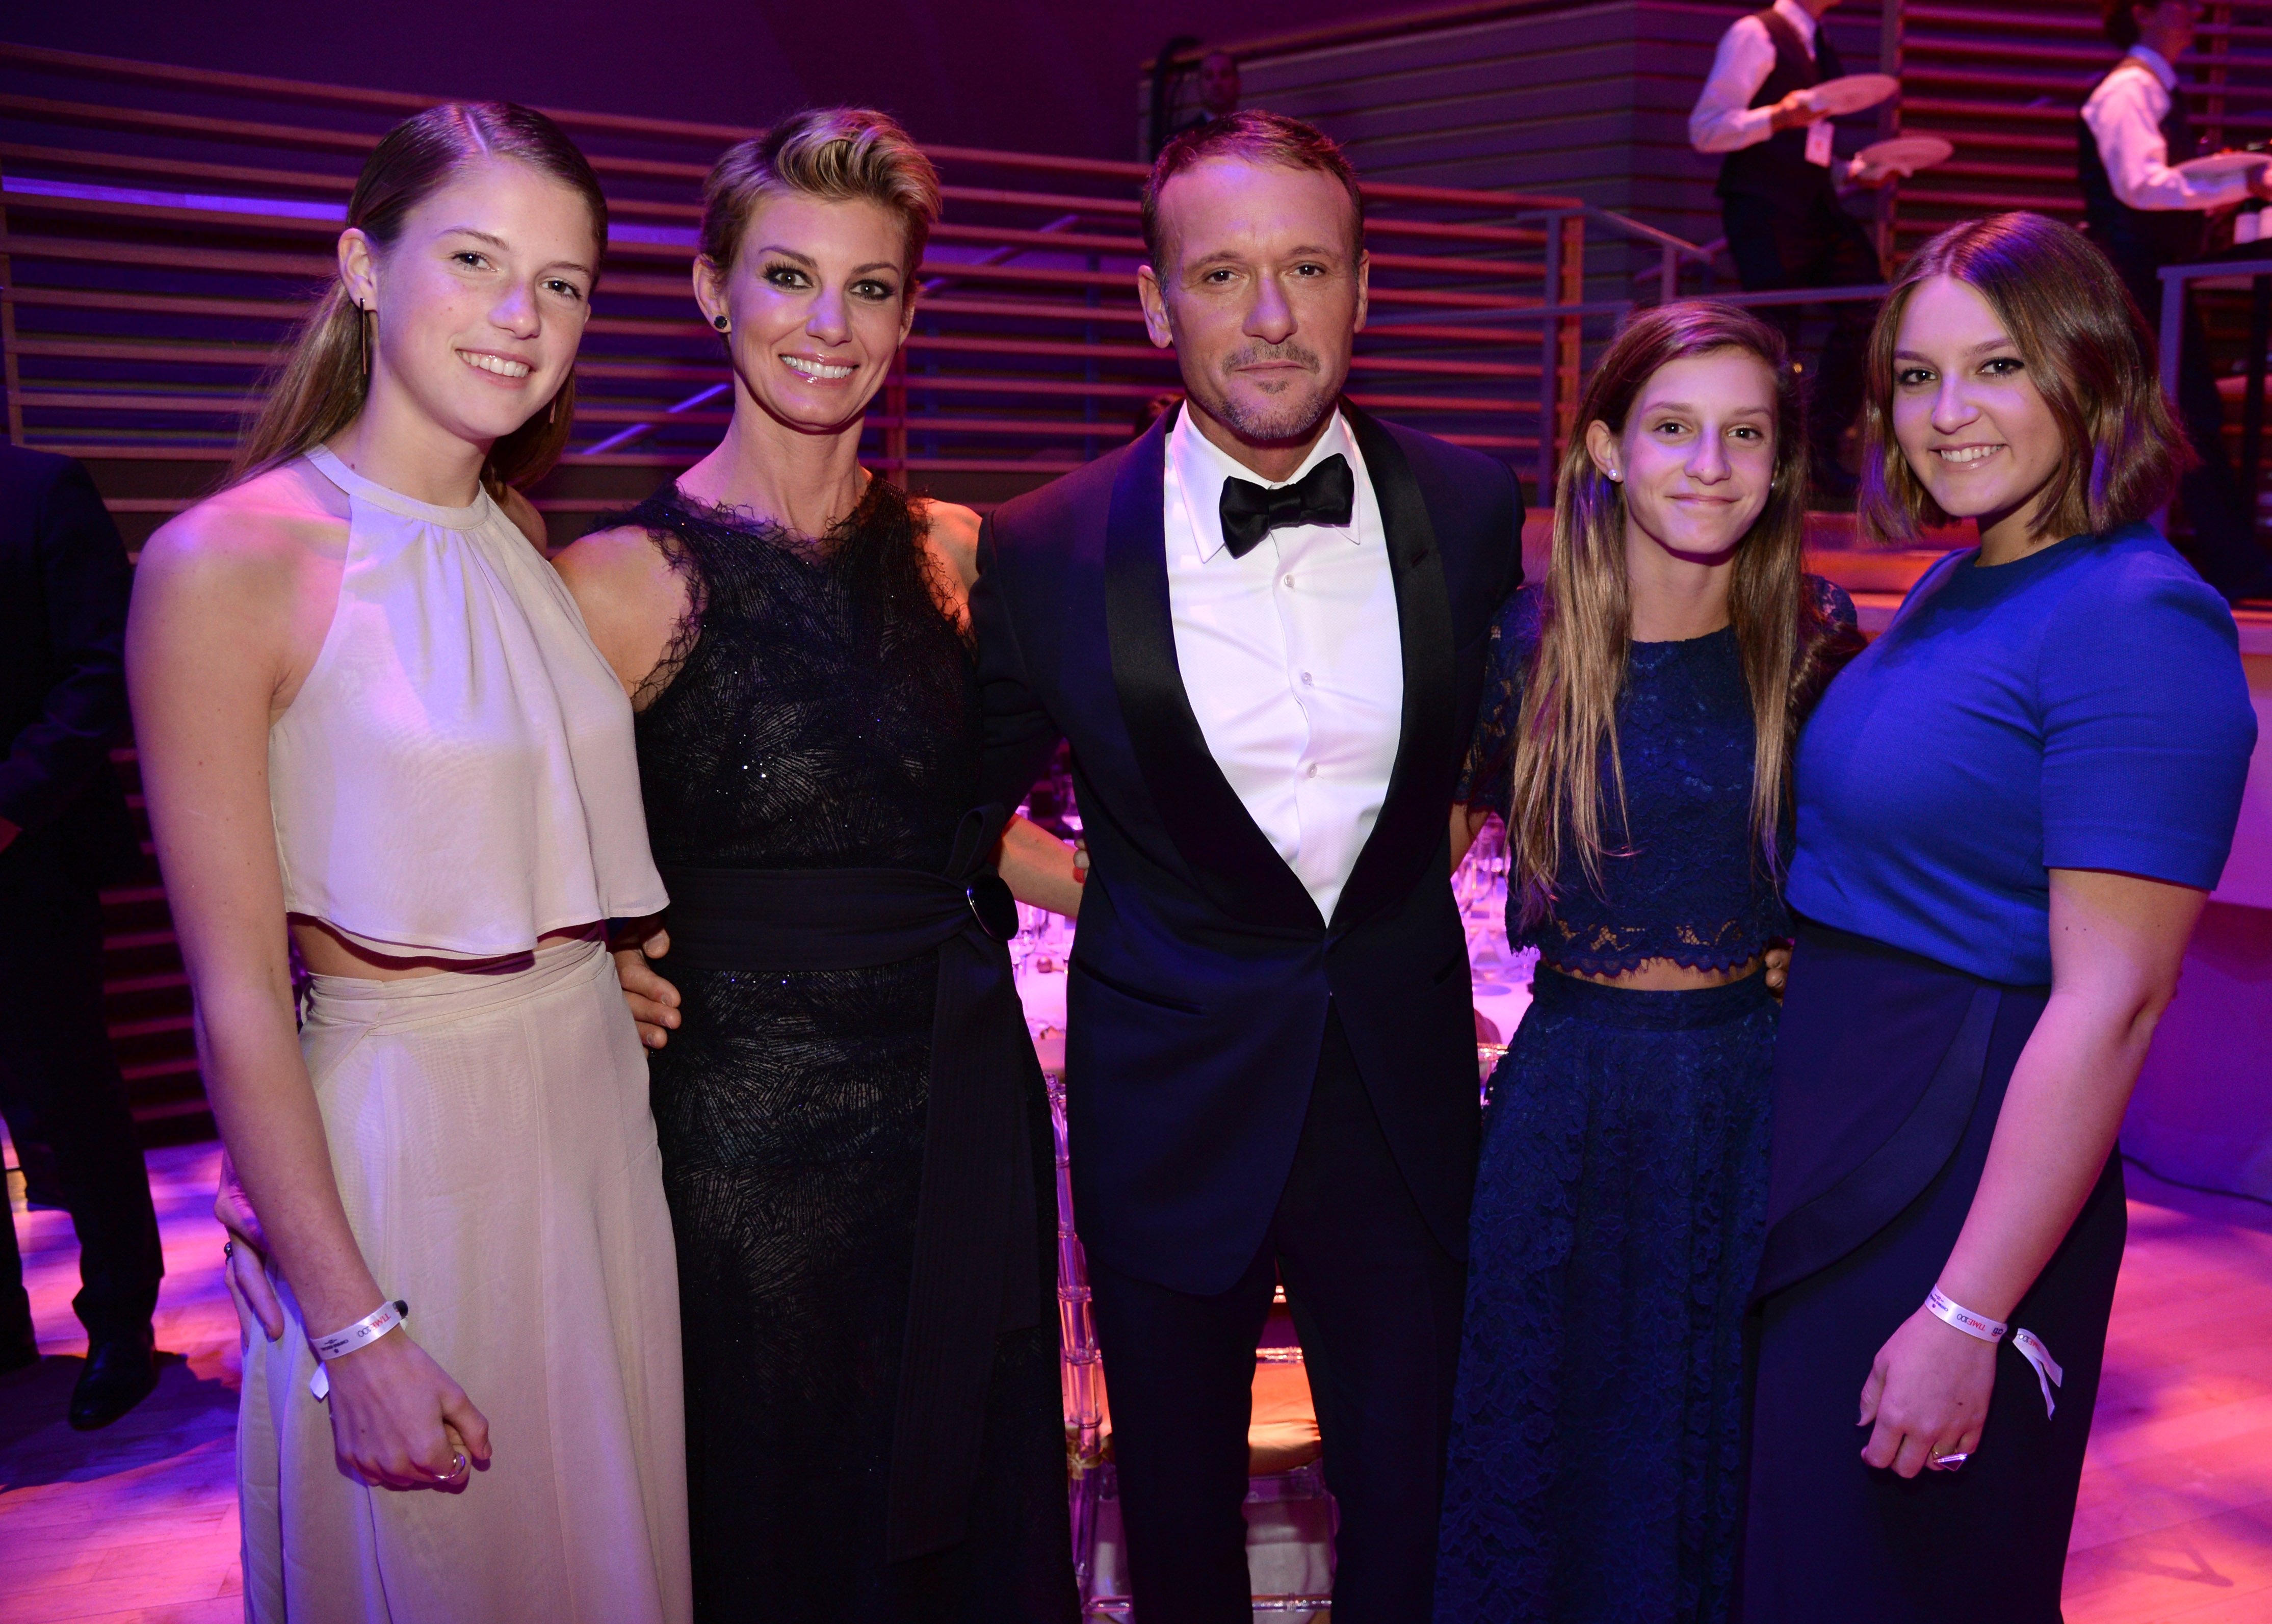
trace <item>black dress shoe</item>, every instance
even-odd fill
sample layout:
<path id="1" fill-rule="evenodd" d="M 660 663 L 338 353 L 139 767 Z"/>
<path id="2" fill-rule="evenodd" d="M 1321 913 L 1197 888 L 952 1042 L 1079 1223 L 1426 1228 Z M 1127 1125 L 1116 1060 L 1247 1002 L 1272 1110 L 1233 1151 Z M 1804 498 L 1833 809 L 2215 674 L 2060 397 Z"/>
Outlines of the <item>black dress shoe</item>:
<path id="1" fill-rule="evenodd" d="M 146 1333 L 138 1337 L 108 1338 L 93 1342 L 71 1400 L 67 1418 L 72 1428 L 84 1431 L 104 1427 L 125 1415 L 153 1389 L 158 1380 L 153 1341 Z"/>

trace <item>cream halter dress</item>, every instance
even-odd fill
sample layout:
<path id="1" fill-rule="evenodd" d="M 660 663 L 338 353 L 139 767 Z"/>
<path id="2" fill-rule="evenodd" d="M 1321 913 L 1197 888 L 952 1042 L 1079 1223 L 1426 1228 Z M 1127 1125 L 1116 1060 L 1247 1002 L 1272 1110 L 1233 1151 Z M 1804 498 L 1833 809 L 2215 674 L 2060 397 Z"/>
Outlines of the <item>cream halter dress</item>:
<path id="1" fill-rule="evenodd" d="M 246 1617 L 261 1624 L 387 1620 L 399 1624 L 677 1624 L 691 1615 L 676 1270 L 640 1044 L 598 940 L 538 945 L 547 932 L 659 911 L 666 898 L 648 854 L 627 702 L 558 578 L 488 497 L 462 509 L 419 503 L 371 483 L 319 447 L 307 460 L 350 499 L 348 548 L 334 622 L 299 693 L 269 736 L 270 787 L 288 907 L 386 952 L 505 962 L 395 982 L 318 976 L 301 1041 L 349 1221 L 383 1292 L 409 1302 L 408 1334 L 460 1383 L 490 1423 L 494 1462 L 458 1493 L 369 1489 L 338 1470 L 327 1407 L 309 1393 L 316 1360 L 285 1281 L 286 1334 L 270 1343 L 249 1316 L 238 1445 Z"/>

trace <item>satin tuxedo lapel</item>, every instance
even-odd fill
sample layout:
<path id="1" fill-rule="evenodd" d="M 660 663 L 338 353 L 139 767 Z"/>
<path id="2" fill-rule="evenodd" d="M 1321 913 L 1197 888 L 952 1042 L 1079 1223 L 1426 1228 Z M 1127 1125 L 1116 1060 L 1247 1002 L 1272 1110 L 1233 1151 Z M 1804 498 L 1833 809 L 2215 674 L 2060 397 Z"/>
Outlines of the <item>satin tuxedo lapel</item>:
<path id="1" fill-rule="evenodd" d="M 1380 813 L 1338 901 L 1333 924 L 1352 924 L 1405 895 L 1418 877 L 1416 863 L 1432 861 L 1448 827 L 1455 708 L 1454 632 L 1441 554 L 1423 494 L 1402 448 L 1379 423 L 1344 400 L 1342 409 L 1363 457 L 1383 520 L 1399 616 L 1403 676 L 1402 718 L 1399 747 Z"/>
<path id="2" fill-rule="evenodd" d="M 1316 903 L 1254 821 L 1212 757 L 1190 703 L 1177 662 L 1169 596 L 1162 503 L 1166 438 L 1176 413 L 1165 414 L 1132 449 L 1115 482 L 1107 522 L 1104 591 L 1111 672 L 1122 717 L 1147 790 L 1162 824 L 1200 887 L 1231 917 L 1253 924 L 1314 929 L 1321 924 Z"/>

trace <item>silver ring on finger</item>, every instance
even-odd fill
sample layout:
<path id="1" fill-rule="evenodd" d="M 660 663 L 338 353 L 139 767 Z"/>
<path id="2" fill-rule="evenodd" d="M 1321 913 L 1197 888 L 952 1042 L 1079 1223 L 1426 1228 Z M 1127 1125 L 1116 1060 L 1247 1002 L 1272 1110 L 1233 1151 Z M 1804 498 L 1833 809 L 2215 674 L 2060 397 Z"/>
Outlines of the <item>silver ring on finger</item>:
<path id="1" fill-rule="evenodd" d="M 445 1483 L 454 1482 L 468 1471 L 469 1463 L 467 1455 L 461 1450 L 453 1452 L 452 1465 L 448 1471 L 436 1475 L 436 1481 Z"/>
<path id="2" fill-rule="evenodd" d="M 1932 1471 L 1954 1471 L 1962 1468 L 1969 1459 L 1969 1451 L 1961 1451 L 1944 1454 L 1928 1451 L 1927 1464 Z"/>

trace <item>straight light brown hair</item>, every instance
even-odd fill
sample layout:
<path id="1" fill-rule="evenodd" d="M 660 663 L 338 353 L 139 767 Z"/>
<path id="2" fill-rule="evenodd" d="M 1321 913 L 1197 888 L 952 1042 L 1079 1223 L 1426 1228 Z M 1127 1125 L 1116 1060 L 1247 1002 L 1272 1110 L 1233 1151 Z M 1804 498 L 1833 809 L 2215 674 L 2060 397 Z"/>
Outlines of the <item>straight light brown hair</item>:
<path id="1" fill-rule="evenodd" d="M 1775 380 L 1775 461 L 1768 502 L 1736 550 L 1729 606 L 1756 732 L 1750 819 L 1757 851 L 1778 882 L 1783 867 L 1779 827 L 1790 797 L 1790 756 L 1808 698 L 1834 663 L 1843 640 L 1804 588 L 1802 569 L 1808 456 L 1802 400 L 1780 334 L 1734 305 L 1699 300 L 1673 303 L 1639 313 L 1606 350 L 1588 382 L 1561 468 L 1537 646 L 1526 675 L 1517 722 L 1509 822 L 1513 887 L 1525 927 L 1551 913 L 1565 849 L 1575 849 L 1588 883 L 1599 887 L 1611 801 L 1622 845 L 1628 825 L 1615 714 L 1628 677 L 1631 631 L 1625 488 L 1600 472 L 1587 446 L 1586 427 L 1598 421 L 1619 437 L 1644 387 L 1663 367 L 1679 359 L 1734 351 L 1758 358 Z"/>
<path id="2" fill-rule="evenodd" d="M 902 126 L 888 115 L 872 109 L 841 107 L 803 111 L 721 153 L 704 183 L 700 252 L 721 274 L 733 268 L 751 218 L 761 198 L 770 194 L 792 191 L 831 202 L 864 200 L 879 205 L 898 218 L 905 236 L 903 300 L 911 297 L 930 230 L 941 213 L 942 196 L 937 169 Z"/>
<path id="3" fill-rule="evenodd" d="M 382 255 L 397 242 L 410 211 L 448 183 L 461 167 L 486 158 L 508 158 L 526 164 L 579 193 L 591 212 L 595 267 L 607 245 L 609 211 L 598 182 L 586 157 L 550 118 L 534 109 L 503 102 L 445 103 L 419 113 L 387 131 L 366 162 L 349 200 L 346 225 L 362 230 Z M 375 322 L 350 299 L 343 281 L 335 276 L 261 385 L 262 408 L 238 448 L 224 483 L 233 484 L 300 455 L 353 423 L 367 399 L 366 345 L 376 349 Z M 551 468 L 567 445 L 574 417 L 575 377 L 572 368 L 549 406 L 494 443 L 480 473 L 492 496 L 534 483 Z"/>
<path id="4" fill-rule="evenodd" d="M 1952 522 L 1912 471 L 1894 435 L 1895 350 L 1903 314 L 1917 287 L 1935 277 L 1948 276 L 1979 293 L 2003 326 L 2063 435 L 2065 453 L 2045 490 L 2034 538 L 2104 534 L 2148 518 L 2166 502 L 2196 457 L 2160 385 L 2153 339 L 2128 290 L 2104 253 L 2073 228 L 2035 213 L 2012 212 L 1961 224 L 1932 237 L 1909 261 L 1884 303 L 1870 339 L 1865 382 L 1864 453 L 1858 513 L 1865 535 L 1896 546 L 1916 541 L 1924 528 Z"/>

